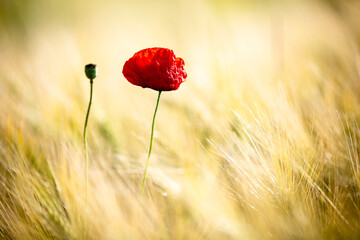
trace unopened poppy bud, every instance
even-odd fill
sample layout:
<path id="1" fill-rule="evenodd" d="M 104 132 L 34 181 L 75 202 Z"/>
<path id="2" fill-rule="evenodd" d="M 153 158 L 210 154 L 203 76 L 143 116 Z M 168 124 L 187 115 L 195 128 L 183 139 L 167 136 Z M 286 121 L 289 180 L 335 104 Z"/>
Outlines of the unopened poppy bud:
<path id="1" fill-rule="evenodd" d="M 87 64 L 85 67 L 85 73 L 87 77 L 88 78 L 89 78 L 92 83 L 92 80 L 96 78 L 97 74 L 97 66 L 94 64 Z"/>

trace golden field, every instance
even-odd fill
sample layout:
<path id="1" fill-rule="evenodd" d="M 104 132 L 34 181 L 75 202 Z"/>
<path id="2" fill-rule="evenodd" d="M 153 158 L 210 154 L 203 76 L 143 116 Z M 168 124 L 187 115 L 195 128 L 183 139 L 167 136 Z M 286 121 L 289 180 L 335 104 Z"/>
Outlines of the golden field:
<path id="1" fill-rule="evenodd" d="M 303 1 L 297 0 L 279 1 L 192 0 L 119 1 L 1 0 L 0 8 L 0 239 L 251 239 L 360 239 L 360 233 L 360 17 L 360 3 L 356 1 Z M 138 50 L 154 46 L 170 48 L 185 61 L 188 78 L 177 91 L 163 92 L 156 120 L 153 149 L 148 172 L 144 198 L 140 203 L 140 188 L 149 145 L 151 122 L 158 92 L 131 85 L 122 75 L 123 64 Z M 94 82 L 94 97 L 88 126 L 89 172 L 88 200 L 85 199 L 84 150 L 82 134 L 89 94 L 89 82 L 84 73 L 84 64 L 96 63 L 100 72 Z"/>

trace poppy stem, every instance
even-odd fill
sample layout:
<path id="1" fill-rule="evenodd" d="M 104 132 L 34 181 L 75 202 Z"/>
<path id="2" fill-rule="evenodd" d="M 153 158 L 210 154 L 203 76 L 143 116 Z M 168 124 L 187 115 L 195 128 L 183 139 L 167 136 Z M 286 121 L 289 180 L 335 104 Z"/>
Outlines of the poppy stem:
<path id="1" fill-rule="evenodd" d="M 85 198 L 87 204 L 88 192 L 88 157 L 87 144 L 86 133 L 88 121 L 90 110 L 92 102 L 93 88 L 93 81 L 91 78 L 90 83 L 90 98 L 87 111 L 84 127 L 83 136 L 84 145 L 85 153 L 85 176 L 86 188 L 85 186 L 86 193 Z"/>
<path id="2" fill-rule="evenodd" d="M 150 143 L 149 151 L 145 168 L 142 182 L 141 195 L 141 199 L 142 201 L 146 178 L 147 170 L 152 149 L 153 137 L 155 121 L 156 114 L 158 109 L 159 103 L 160 98 L 161 94 L 162 91 L 159 91 L 156 105 L 153 117 L 152 124 L 151 136 Z"/>

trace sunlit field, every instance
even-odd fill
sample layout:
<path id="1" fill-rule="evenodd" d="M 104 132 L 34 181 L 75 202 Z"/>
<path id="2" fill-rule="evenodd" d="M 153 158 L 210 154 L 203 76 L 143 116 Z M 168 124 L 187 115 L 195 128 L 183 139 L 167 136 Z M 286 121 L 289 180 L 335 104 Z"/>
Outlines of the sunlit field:
<path id="1" fill-rule="evenodd" d="M 360 1 L 304 1 L 298 0 L 280 1 L 190 0 L 120 1 L 0 0 L 0 239 L 95 239 L 214 239 L 360 239 Z M 152 120 L 158 92 L 129 84 L 122 74 L 123 64 L 136 52 L 147 47 L 163 47 L 173 49 L 176 55 L 184 59 L 188 77 L 177 91 L 163 92 L 156 118 L 154 139 L 143 199 L 139 195 L 148 152 Z M 84 74 L 84 66 L 90 62 L 98 65 L 98 75 L 94 82 L 93 101 L 87 131 L 89 162 L 88 196 L 86 200 L 85 157 L 82 135 L 89 98 L 89 81 Z"/>

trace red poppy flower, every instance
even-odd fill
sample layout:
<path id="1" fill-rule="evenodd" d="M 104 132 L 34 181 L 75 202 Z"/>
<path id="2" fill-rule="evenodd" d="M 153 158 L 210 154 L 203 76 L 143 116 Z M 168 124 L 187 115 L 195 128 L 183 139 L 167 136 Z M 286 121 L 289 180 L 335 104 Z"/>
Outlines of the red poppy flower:
<path id="1" fill-rule="evenodd" d="M 168 91 L 177 90 L 181 83 L 185 81 L 187 74 L 184 68 L 185 63 L 183 59 L 177 58 L 172 50 L 165 48 L 147 48 L 135 53 L 129 60 L 125 62 L 122 73 L 128 81 L 133 84 L 145 88 L 150 88 L 159 91 Z"/>

